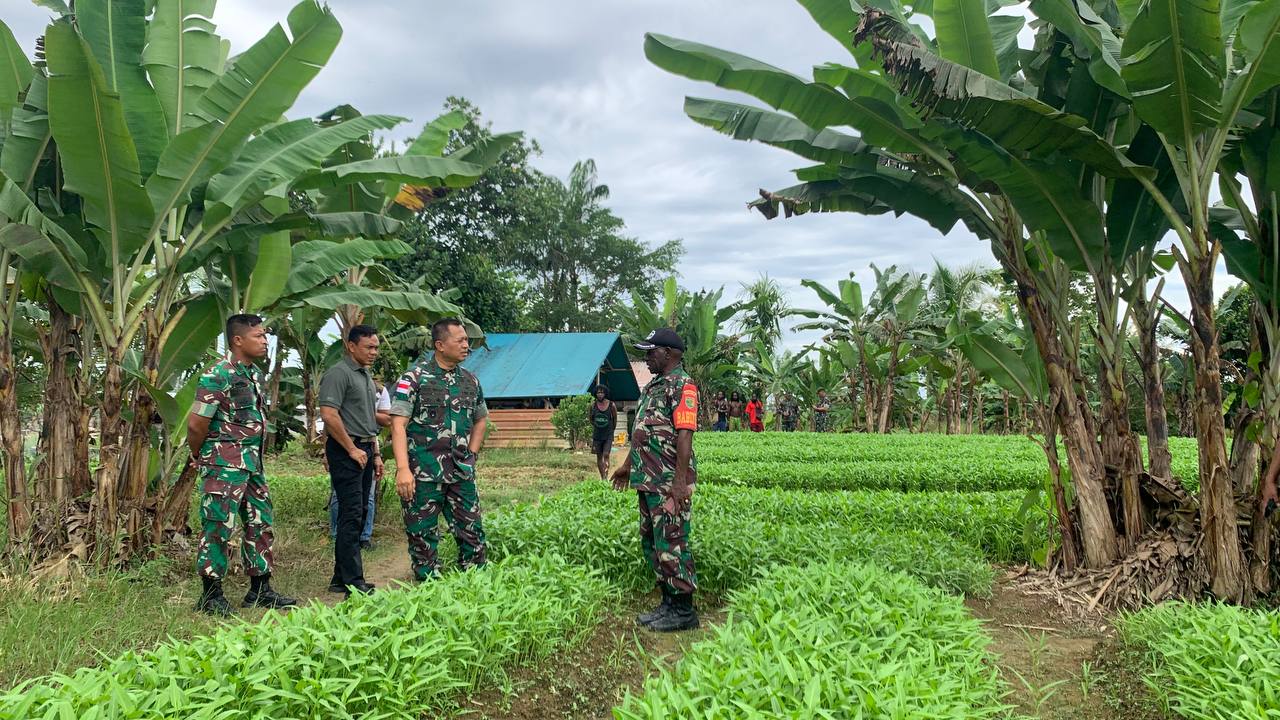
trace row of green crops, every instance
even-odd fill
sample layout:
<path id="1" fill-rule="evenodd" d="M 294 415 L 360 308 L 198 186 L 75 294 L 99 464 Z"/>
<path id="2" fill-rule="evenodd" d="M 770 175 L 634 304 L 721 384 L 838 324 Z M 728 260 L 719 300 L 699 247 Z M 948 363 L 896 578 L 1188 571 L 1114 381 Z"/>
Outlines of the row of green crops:
<path id="1" fill-rule="evenodd" d="M 1048 467 L 1042 450 L 1030 439 L 1022 436 L 921 434 L 699 433 L 696 446 L 700 480 L 711 483 L 816 490 L 851 490 L 878 489 L 902 491 L 986 491 L 1028 489 L 1041 483 Z M 1197 476 L 1197 452 L 1194 438 L 1170 438 L 1174 473 L 1193 487 Z"/>
<path id="2" fill-rule="evenodd" d="M 1166 709 L 1190 720 L 1280 719 L 1280 610 L 1261 611 L 1216 604 L 1194 605 L 1171 601 L 1127 616 L 1118 624 L 1125 642 L 1144 651 L 1147 664 L 1145 680 L 1154 695 L 1164 703 Z"/>
<path id="3" fill-rule="evenodd" d="M 237 624 L 191 642 L 166 644 L 145 653 L 129 653 L 100 667 L 30 682 L 0 696 L 0 719 L 28 720 L 34 718 L 188 719 L 283 718 L 415 718 L 430 710 L 447 707 L 456 693 L 500 680 L 505 667 L 545 657 L 597 622 L 612 591 L 605 579 L 579 565 L 552 555 L 509 559 L 478 571 L 450 575 L 439 581 L 414 588 L 359 597 L 332 608 L 316 604 L 252 624 Z"/>
<path id="4" fill-rule="evenodd" d="M 695 644 L 676 666 L 647 681 L 641 695 L 628 695 L 613 714 L 619 720 L 661 720 L 677 717 L 715 719 L 848 717 L 961 719 L 1007 717 L 1009 709 L 1003 702 L 1006 690 L 986 649 L 989 639 L 958 598 L 924 586 L 909 577 L 872 567 L 835 562 L 792 568 L 775 568 L 753 585 L 732 595 L 729 620 L 709 639 Z"/>
<path id="5" fill-rule="evenodd" d="M 1001 549 L 1007 559 L 1026 555 L 1022 530 L 1011 520 L 1023 493 L 983 493 L 970 498 L 957 495 L 842 492 L 817 494 L 770 489 L 729 488 L 706 486 L 695 491 L 692 542 L 701 589 L 718 596 L 750 584 L 764 569 L 779 565 L 801 565 L 816 559 L 853 559 L 904 571 L 932 585 L 970 594 L 987 594 L 993 575 L 982 548 Z M 655 580 L 640 556 L 635 492 L 616 493 L 603 483 L 592 481 L 573 486 L 536 506 L 520 507 L 492 516 L 486 523 L 492 557 L 541 553 L 550 548 L 573 554 L 628 591 L 648 590 Z"/>

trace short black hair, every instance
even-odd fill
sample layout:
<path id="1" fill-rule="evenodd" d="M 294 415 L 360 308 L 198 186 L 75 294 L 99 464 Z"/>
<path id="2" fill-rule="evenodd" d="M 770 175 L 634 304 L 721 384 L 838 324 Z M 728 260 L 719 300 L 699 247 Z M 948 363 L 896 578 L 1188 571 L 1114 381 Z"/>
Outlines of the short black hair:
<path id="1" fill-rule="evenodd" d="M 350 328 L 347 334 L 347 341 L 354 344 L 367 337 L 373 337 L 378 335 L 378 331 L 374 326 L 366 324 L 359 324 Z"/>
<path id="2" fill-rule="evenodd" d="M 465 327 L 461 321 L 457 318 L 450 317 L 437 320 L 431 327 L 432 343 L 438 342 L 446 339 L 446 329 L 450 327 Z"/>
<path id="3" fill-rule="evenodd" d="M 249 329 L 260 326 L 263 322 L 263 317 L 252 314 L 235 314 L 228 317 L 225 327 L 225 338 L 227 343 L 228 349 L 231 347 L 233 338 L 239 336 L 243 336 Z"/>
<path id="4" fill-rule="evenodd" d="M 602 384 L 598 384 L 594 389 L 593 394 L 600 393 L 598 392 L 603 392 L 608 395 L 608 387 Z"/>

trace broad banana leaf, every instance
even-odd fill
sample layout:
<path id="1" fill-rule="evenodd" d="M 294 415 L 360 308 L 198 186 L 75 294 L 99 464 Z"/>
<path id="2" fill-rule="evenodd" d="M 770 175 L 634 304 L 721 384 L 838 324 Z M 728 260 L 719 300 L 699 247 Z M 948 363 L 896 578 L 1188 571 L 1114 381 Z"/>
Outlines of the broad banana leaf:
<path id="1" fill-rule="evenodd" d="M 341 27 L 328 9 L 322 7 L 314 0 L 303 0 L 290 12 L 288 20 L 292 38 L 278 25 L 234 62 L 198 100 L 194 113 L 200 123 L 174 137 L 162 154 L 156 173 L 147 181 L 147 190 L 161 219 L 172 209 L 186 203 L 193 189 L 230 164 L 252 133 L 277 120 L 292 106 L 301 92 L 327 63 L 342 35 Z"/>
<path id="2" fill-rule="evenodd" d="M 1128 90 L 1121 77 L 1120 57 L 1121 53 L 1121 43 L 1109 25 L 1086 3 L 1077 3 L 1070 0 L 1032 0 L 1029 7 L 1037 17 L 1048 22 L 1069 38 L 1076 54 L 1088 61 L 1089 72 L 1097 84 L 1122 97 L 1128 97 Z"/>
<path id="3" fill-rule="evenodd" d="M 880 156 L 859 138 L 828 129 L 816 130 L 789 116 L 740 104 L 700 98 L 686 97 L 684 107 L 685 114 L 697 122 L 738 140 L 752 140 L 790 151 L 812 161 L 846 166 L 873 168 Z"/>
<path id="4" fill-rule="evenodd" d="M 136 149 L 142 177 L 147 177 L 154 171 L 159 157 L 168 140 L 164 112 L 142 64 L 142 54 L 147 38 L 145 5 L 143 0 L 76 0 L 75 9 L 77 26 L 101 68 L 110 91 L 124 99 L 124 116 Z"/>
<path id="5" fill-rule="evenodd" d="M 177 312 L 181 313 L 161 349 L 157 366 L 157 383 L 162 387 L 169 387 L 178 374 L 190 369 L 208 354 L 221 329 L 222 312 L 218 298 L 212 293 L 202 295 L 186 302 Z"/>
<path id="6" fill-rule="evenodd" d="M 0 221 L 6 223 L 0 230 L 0 246 L 22 259 L 27 270 L 43 276 L 51 285 L 68 290 L 79 291 L 85 290 L 79 279 L 86 271 L 87 259 L 83 250 L 62 228 L 42 214 L 22 189 L 6 176 L 0 173 Z"/>
<path id="7" fill-rule="evenodd" d="M 1223 113 L 1219 123 L 1219 127 L 1226 127 L 1235 122 L 1237 113 L 1260 95 L 1280 83 L 1280 0 L 1261 0 L 1247 13 L 1241 23 L 1236 48 L 1247 64 L 1246 70 L 1233 80 L 1226 93 Z"/>
<path id="8" fill-rule="evenodd" d="M 847 126 L 857 129 L 866 142 L 897 152 L 911 152 L 925 155 L 943 170 L 950 172 L 951 166 L 945 154 L 914 132 L 919 123 L 903 125 L 901 114 L 881 101 L 869 98 L 849 98 L 822 83 L 810 83 L 795 75 L 750 58 L 697 43 L 649 33 L 645 40 L 646 58 L 667 71 L 692 79 L 709 82 L 723 88 L 747 93 L 773 107 L 790 113 L 809 126 L 818 129 Z"/>
<path id="9" fill-rule="evenodd" d="M 193 113 L 200 97 L 216 80 L 223 70 L 222 41 L 215 32 L 212 21 L 216 0 L 167 0 L 157 4 L 154 15 L 147 27 L 147 41 L 142 58 L 155 89 L 158 100 L 165 114 L 167 136 L 172 137 L 199 124 Z"/>
<path id="10" fill-rule="evenodd" d="M 1138 116 L 1171 141 L 1180 144 L 1201 131 L 1217 125 L 1220 119 L 1224 72 L 1224 50 L 1219 13 L 1219 0 L 1152 0 L 1143 3 L 1127 31 L 1122 47 L 1122 76 L 1133 98 L 1133 104 Z"/>
<path id="11" fill-rule="evenodd" d="M 326 189 L 364 183 L 372 183 L 388 181 L 442 188 L 464 187 L 474 182 L 484 173 L 484 168 L 478 165 L 453 159 L 421 156 L 391 156 L 357 161 L 334 166 L 310 173 L 294 184 L 294 189 Z"/>
<path id="12" fill-rule="evenodd" d="M 345 144 L 369 136 L 376 130 L 393 128 L 406 119 L 385 115 L 366 115 L 326 127 L 320 127 L 308 119 L 284 123 L 268 130 L 248 143 L 235 163 L 210 180 L 206 194 L 205 225 L 213 225 L 260 200 L 268 190 L 309 172 Z"/>
<path id="13" fill-rule="evenodd" d="M 406 155 L 420 155 L 434 157 L 442 157 L 452 131 L 460 130 L 466 126 L 466 116 L 462 111 L 454 110 L 438 117 L 426 125 L 423 130 L 404 153 Z"/>
<path id="14" fill-rule="evenodd" d="M 244 304 L 244 312 L 253 312 L 268 307 L 279 299 L 287 284 L 291 279 L 292 249 L 289 231 L 283 231 L 266 235 L 257 242 L 257 256 L 249 281 Z"/>
<path id="15" fill-rule="evenodd" d="M 179 272 L 189 272 L 202 265 L 217 251 L 232 248 L 241 248 L 271 233 L 287 230 L 294 231 L 305 231 L 310 237 L 338 239 L 356 237 L 371 238 L 392 236 L 399 232 L 401 222 L 375 213 L 352 212 L 346 213 L 325 213 L 313 214 L 299 212 L 282 216 L 268 223 L 251 223 L 238 227 L 234 227 L 214 240 L 205 243 L 183 256 L 178 266 Z"/>
<path id="16" fill-rule="evenodd" d="M 102 70 L 69 20 L 58 20 L 46 29 L 45 44 L 49 73 L 49 120 L 65 176 L 64 188 L 82 197 L 85 218 L 100 230 L 97 234 L 111 266 L 123 263 L 146 244 L 155 212 L 142 184 L 137 155 L 124 115 L 121 99 L 106 83 Z"/>
<path id="17" fill-rule="evenodd" d="M 0 170 L 25 190 L 30 189 L 41 160 L 52 138 L 48 120 L 48 79 L 42 71 L 33 75 L 23 104 L 14 110 L 0 155 Z"/>
<path id="18" fill-rule="evenodd" d="M 293 265 L 289 269 L 289 278 L 283 289 L 283 296 L 290 296 L 302 293 L 340 275 L 349 268 L 361 266 L 374 260 L 395 258 L 411 253 L 413 248 L 399 240 L 382 240 L 357 239 L 339 243 L 317 240 L 299 243 L 293 247 Z"/>
<path id="19" fill-rule="evenodd" d="M 1026 153 L 1039 158 L 1048 158 L 1060 154 L 1079 160 L 1104 175 L 1124 177 L 1148 169 L 1135 167 L 1109 143 L 1092 131 L 1084 118 L 1060 111 L 993 78 L 942 58 L 926 47 L 898 22 L 873 10 L 867 10 L 855 40 L 860 43 L 869 42 L 875 48 L 887 74 L 896 82 L 901 92 L 917 105 L 929 107 L 933 113 L 949 118 L 962 126 L 980 132 L 1011 153 Z M 947 131 L 931 125 L 925 127 L 926 136 L 943 135 Z"/>
<path id="20" fill-rule="evenodd" d="M 380 308 L 403 322 L 428 325 L 444 317 L 458 317 L 462 315 L 460 308 L 443 300 L 433 293 L 398 290 L 377 290 L 344 284 L 338 286 L 321 288 L 286 301 L 284 305 L 295 307 L 304 305 L 332 311 L 343 305 L 352 305 L 364 308 Z"/>
<path id="21" fill-rule="evenodd" d="M 1042 367 L 1038 363 L 1038 355 L 1018 351 L 996 338 L 979 329 L 963 335 L 956 343 L 966 357 L 980 372 L 994 380 L 1003 388 L 1025 399 L 1033 401 L 1044 401 L 1048 395 Z"/>
<path id="22" fill-rule="evenodd" d="M 0 21 L 0 125 L 3 125 L 18 103 L 20 95 L 30 84 L 34 72 L 30 61 L 25 55 L 9 27 Z"/>
<path id="23" fill-rule="evenodd" d="M 989 20 L 991 27 L 1001 80 L 1007 84 L 1017 73 L 1019 69 L 1021 51 L 1018 45 L 1018 36 L 1025 24 L 1025 19 L 1020 16 L 991 16 Z"/>
<path id="24" fill-rule="evenodd" d="M 936 38 L 940 55 L 946 59 L 998 80 L 1001 76 L 995 51 L 991 28 L 988 23 L 985 0 L 934 0 L 932 16 L 935 22 Z"/>

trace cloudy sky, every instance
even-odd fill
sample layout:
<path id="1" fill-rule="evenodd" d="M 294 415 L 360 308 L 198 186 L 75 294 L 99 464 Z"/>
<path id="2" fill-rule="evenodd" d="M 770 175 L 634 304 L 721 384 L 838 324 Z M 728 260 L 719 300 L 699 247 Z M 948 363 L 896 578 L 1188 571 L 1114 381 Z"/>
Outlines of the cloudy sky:
<path id="1" fill-rule="evenodd" d="M 521 130 L 539 142 L 545 154 L 534 162 L 543 171 L 564 177 L 576 160 L 592 158 L 612 194 L 610 205 L 626 222 L 630 233 L 652 244 L 682 237 L 688 252 L 680 270 L 683 284 L 692 288 L 725 286 L 727 296 L 765 272 L 780 282 L 798 307 L 816 307 L 816 297 L 798 283 L 807 277 L 831 284 L 851 272 L 869 284 L 869 263 L 929 271 L 935 258 L 950 265 L 978 261 L 993 265 L 987 246 L 959 226 L 945 237 L 916 219 L 832 214 L 768 221 L 745 208 L 760 187 L 775 189 L 794 183 L 789 171 L 807 161 L 767 146 L 737 142 L 693 123 L 680 110 L 685 95 L 752 101 L 668 74 L 645 61 L 642 49 L 643 33 L 653 31 L 730 49 L 801 74 L 824 61 L 847 61 L 848 56 L 793 0 L 562 0 L 539 3 L 491 0 L 444 3 L 433 0 L 330 0 L 346 32 L 338 51 L 295 106 L 294 116 L 314 115 L 338 104 L 351 103 L 363 111 L 407 116 L 404 136 L 438 114 L 447 95 L 463 95 L 477 104 L 498 131 Z M 233 53 L 243 50 L 288 14 L 290 0 L 219 0 L 215 18 L 221 34 L 232 41 Z M 4 0 L 3 19 L 30 53 L 50 14 L 21 0 Z M 1185 307 L 1185 288 L 1176 273 L 1168 278 L 1168 297 Z M 792 337 L 789 346 L 803 346 L 803 337 Z"/>

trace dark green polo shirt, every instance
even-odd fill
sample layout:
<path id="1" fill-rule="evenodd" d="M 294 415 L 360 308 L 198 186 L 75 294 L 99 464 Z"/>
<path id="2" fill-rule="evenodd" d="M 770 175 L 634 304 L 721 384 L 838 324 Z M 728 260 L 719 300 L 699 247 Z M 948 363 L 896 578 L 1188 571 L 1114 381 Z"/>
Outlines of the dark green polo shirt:
<path id="1" fill-rule="evenodd" d="M 343 359 L 326 371 L 320 383 L 318 400 L 319 406 L 336 408 L 348 434 L 354 438 L 375 436 L 380 432 L 375 416 L 377 393 L 369 371 L 352 360 L 350 356 L 344 354 Z"/>

